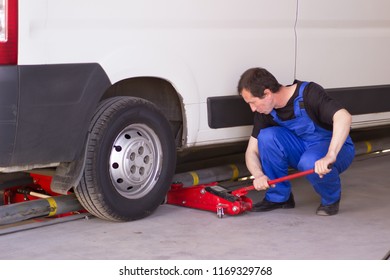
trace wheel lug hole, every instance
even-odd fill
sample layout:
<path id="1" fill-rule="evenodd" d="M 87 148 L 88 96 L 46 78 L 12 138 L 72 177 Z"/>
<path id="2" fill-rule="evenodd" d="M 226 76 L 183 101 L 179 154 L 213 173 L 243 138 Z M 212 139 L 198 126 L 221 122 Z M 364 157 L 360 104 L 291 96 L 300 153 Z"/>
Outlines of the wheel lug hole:
<path id="1" fill-rule="evenodd" d="M 119 168 L 119 164 L 115 162 L 115 163 L 112 164 L 112 167 L 115 169 Z"/>
<path id="2" fill-rule="evenodd" d="M 136 156 L 136 155 L 133 151 L 130 155 L 130 160 L 133 161 L 135 160 Z"/>

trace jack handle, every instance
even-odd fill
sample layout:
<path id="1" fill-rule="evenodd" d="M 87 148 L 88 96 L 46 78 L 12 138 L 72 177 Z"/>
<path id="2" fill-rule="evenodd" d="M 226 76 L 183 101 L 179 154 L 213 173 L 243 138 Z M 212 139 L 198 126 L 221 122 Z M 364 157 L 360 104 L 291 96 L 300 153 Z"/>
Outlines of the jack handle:
<path id="1" fill-rule="evenodd" d="M 268 184 L 271 185 L 283 182 L 289 180 L 308 175 L 314 173 L 314 168 L 309 170 L 299 172 L 289 175 L 283 177 L 268 181 Z M 231 192 L 233 193 L 232 194 L 239 197 L 246 195 L 248 192 L 255 189 L 253 185 L 252 186 L 244 187 Z M 332 164 L 330 164 L 329 166 L 328 164 L 328 169 L 331 169 L 332 168 Z"/>

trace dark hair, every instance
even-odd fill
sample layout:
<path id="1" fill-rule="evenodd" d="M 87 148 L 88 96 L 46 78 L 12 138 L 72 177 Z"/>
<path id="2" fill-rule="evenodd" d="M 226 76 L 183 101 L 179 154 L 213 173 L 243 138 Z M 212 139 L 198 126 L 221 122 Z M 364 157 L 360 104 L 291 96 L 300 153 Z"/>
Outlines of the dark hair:
<path id="1" fill-rule="evenodd" d="M 267 89 L 271 90 L 273 92 L 277 92 L 281 86 L 274 76 L 264 68 L 252 68 L 247 70 L 242 74 L 237 87 L 239 94 L 241 94 L 243 89 L 249 90 L 253 96 L 261 98 L 264 96 L 264 90 Z"/>

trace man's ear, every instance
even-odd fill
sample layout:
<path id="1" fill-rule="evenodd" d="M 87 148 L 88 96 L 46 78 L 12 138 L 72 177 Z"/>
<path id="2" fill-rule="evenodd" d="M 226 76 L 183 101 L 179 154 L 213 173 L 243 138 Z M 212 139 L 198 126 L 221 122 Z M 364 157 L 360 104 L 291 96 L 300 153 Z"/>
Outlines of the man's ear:
<path id="1" fill-rule="evenodd" d="M 268 96 L 268 95 L 272 94 L 272 91 L 269 89 L 265 89 L 264 92 L 264 97 Z"/>

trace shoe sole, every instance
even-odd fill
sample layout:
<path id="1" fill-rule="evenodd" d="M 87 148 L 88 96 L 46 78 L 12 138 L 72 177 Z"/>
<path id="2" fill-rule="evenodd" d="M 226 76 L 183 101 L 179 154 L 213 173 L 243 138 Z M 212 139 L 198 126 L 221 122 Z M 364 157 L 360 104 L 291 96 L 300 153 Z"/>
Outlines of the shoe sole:
<path id="1" fill-rule="evenodd" d="M 320 210 L 315 213 L 319 216 L 332 216 L 338 214 L 338 211 L 334 212 L 327 212 L 323 210 Z"/>
<path id="2" fill-rule="evenodd" d="M 282 205 L 282 206 L 274 208 L 268 209 L 259 209 L 253 208 L 252 207 L 251 212 L 268 212 L 273 210 L 282 209 L 291 209 L 295 208 L 295 204 L 294 206 L 288 205 Z"/>

